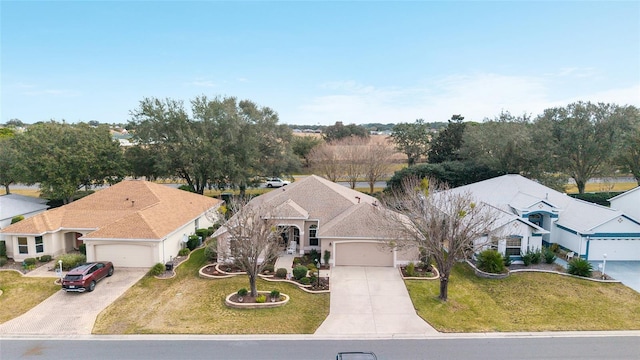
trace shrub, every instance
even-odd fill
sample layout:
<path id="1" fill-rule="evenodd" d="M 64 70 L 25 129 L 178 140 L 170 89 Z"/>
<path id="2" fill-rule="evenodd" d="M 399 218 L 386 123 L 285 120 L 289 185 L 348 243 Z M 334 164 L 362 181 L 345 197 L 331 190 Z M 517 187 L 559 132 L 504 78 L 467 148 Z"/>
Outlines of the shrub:
<path id="1" fill-rule="evenodd" d="M 591 277 L 593 269 L 591 264 L 587 260 L 580 258 L 575 258 L 568 263 L 568 267 L 567 272 L 570 274 L 579 276 L 584 277 Z"/>
<path id="2" fill-rule="evenodd" d="M 298 279 L 298 280 L 300 284 L 305 285 L 309 285 L 311 283 L 311 279 L 308 277 L 304 277 L 300 279 Z"/>
<path id="3" fill-rule="evenodd" d="M 550 248 L 546 248 L 548 249 L 545 249 L 543 254 L 545 263 L 548 264 L 553 264 L 556 259 L 556 255 L 554 251 L 553 252 Z"/>
<path id="4" fill-rule="evenodd" d="M 533 253 L 529 250 L 528 249 L 526 253 L 522 255 L 522 260 L 525 266 L 527 266 L 531 265 L 533 256 Z"/>
<path id="5" fill-rule="evenodd" d="M 76 267 L 77 266 L 86 262 L 86 256 L 82 254 L 72 253 L 68 254 L 64 254 L 58 257 L 57 260 L 61 260 L 62 262 L 62 266 L 63 270 L 69 270 Z"/>
<path id="6" fill-rule="evenodd" d="M 539 264 L 541 261 L 542 253 L 539 249 L 537 250 L 532 252 L 532 255 L 531 260 L 532 264 Z"/>
<path id="7" fill-rule="evenodd" d="M 279 300 L 280 296 L 280 292 L 277 290 L 272 290 L 270 293 L 270 297 L 274 299 Z"/>
<path id="8" fill-rule="evenodd" d="M 31 265 L 35 265 L 37 261 L 35 258 L 25 258 L 23 262 L 24 265 L 29 266 Z"/>
<path id="9" fill-rule="evenodd" d="M 557 253 L 559 250 L 559 245 L 556 243 L 554 243 L 550 245 L 549 248 L 552 252 Z"/>
<path id="10" fill-rule="evenodd" d="M 24 220 L 24 216 L 22 215 L 16 215 L 18 216 L 14 216 L 11 220 L 11 224 L 17 223 L 18 222 Z"/>
<path id="11" fill-rule="evenodd" d="M 86 255 L 86 243 L 85 245 L 84 243 L 79 245 L 79 251 L 84 255 Z"/>
<path id="12" fill-rule="evenodd" d="M 313 284 L 317 283 L 318 279 L 315 275 L 311 275 L 309 278 L 309 284 Z"/>
<path id="13" fill-rule="evenodd" d="M 511 256 L 504 256 L 503 259 L 503 263 L 505 267 L 509 267 L 511 265 L 512 261 L 510 257 Z"/>
<path id="14" fill-rule="evenodd" d="M 412 262 L 411 262 L 406 266 L 405 271 L 409 277 L 414 277 L 415 275 L 415 264 Z"/>
<path id="15" fill-rule="evenodd" d="M 300 265 L 297 266 L 292 269 L 293 275 L 296 280 L 299 280 L 307 276 L 308 268 L 304 266 Z"/>
<path id="16" fill-rule="evenodd" d="M 326 266 L 327 264 L 328 266 L 329 262 L 331 256 L 331 252 L 329 250 L 325 250 L 324 253 L 324 262 Z"/>
<path id="17" fill-rule="evenodd" d="M 207 261 L 211 261 L 212 262 L 217 261 L 217 241 L 213 240 L 210 240 L 206 245 L 204 251 L 204 255 Z"/>
<path id="18" fill-rule="evenodd" d="M 270 273 L 274 271 L 274 265 L 272 264 L 268 264 L 263 267 L 263 272 L 268 273 Z"/>
<path id="19" fill-rule="evenodd" d="M 193 187 L 189 185 L 185 184 L 180 186 L 179 185 L 178 189 L 181 190 L 195 193 L 195 191 Z"/>
<path id="20" fill-rule="evenodd" d="M 278 268 L 276 271 L 276 272 L 275 276 L 279 278 L 286 278 L 287 274 L 287 269 L 283 268 Z"/>
<path id="21" fill-rule="evenodd" d="M 242 288 L 237 291 L 237 295 L 240 297 L 243 297 L 247 295 L 248 294 L 248 290 L 246 288 Z"/>
<path id="22" fill-rule="evenodd" d="M 0 267 L 1 267 L 7 264 L 8 260 L 6 257 L 0 257 Z"/>
<path id="23" fill-rule="evenodd" d="M 41 262 L 47 262 L 51 261 L 52 257 L 51 255 L 44 255 L 39 258 L 40 263 Z"/>
<path id="24" fill-rule="evenodd" d="M 257 296 L 255 300 L 257 304 L 258 303 L 264 303 L 266 300 L 266 296 L 263 294 L 261 294 Z"/>
<path id="25" fill-rule="evenodd" d="M 209 236 L 209 230 L 205 228 L 200 228 L 195 231 L 195 234 L 205 239 Z"/>
<path id="26" fill-rule="evenodd" d="M 479 270 L 489 273 L 497 274 L 505 272 L 505 266 L 503 256 L 497 251 L 492 249 L 488 249 L 483 251 L 478 254 L 476 264 Z"/>
<path id="27" fill-rule="evenodd" d="M 320 255 L 316 249 L 312 249 L 309 254 L 311 258 L 314 262 L 318 262 L 319 263 L 321 259 L 320 256 Z"/>
<path id="28" fill-rule="evenodd" d="M 0 241 L 0 257 L 6 257 L 6 242 L 4 241 Z"/>
<path id="29" fill-rule="evenodd" d="M 191 251 L 187 248 L 183 248 L 179 250 L 178 255 L 179 256 L 187 256 L 190 252 Z"/>
<path id="30" fill-rule="evenodd" d="M 164 264 L 162 263 L 157 263 L 150 269 L 149 274 L 153 276 L 158 276 L 164 273 L 166 269 Z"/>
<path id="31" fill-rule="evenodd" d="M 187 246 L 188 250 L 192 250 L 196 249 L 199 244 L 199 239 L 198 235 L 192 235 L 188 237 Z"/>
<path id="32" fill-rule="evenodd" d="M 311 273 L 316 273 L 318 270 L 316 266 L 312 264 L 309 264 L 307 267 L 308 271 Z"/>

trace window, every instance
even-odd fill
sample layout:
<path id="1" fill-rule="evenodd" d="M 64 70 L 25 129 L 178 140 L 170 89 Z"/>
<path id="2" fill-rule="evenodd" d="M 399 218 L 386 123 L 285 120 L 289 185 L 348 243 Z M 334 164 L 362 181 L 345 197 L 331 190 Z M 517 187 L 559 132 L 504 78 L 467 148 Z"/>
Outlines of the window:
<path id="1" fill-rule="evenodd" d="M 506 256 L 520 256 L 521 254 L 521 246 L 522 238 L 517 236 L 511 236 L 506 239 Z"/>
<path id="2" fill-rule="evenodd" d="M 25 237 L 19 237 L 18 240 L 18 245 L 19 253 L 22 254 L 28 254 L 28 249 L 27 238 Z"/>
<path id="3" fill-rule="evenodd" d="M 309 238 L 310 246 L 318 246 L 319 244 L 319 242 L 317 236 L 317 225 L 311 225 L 309 228 Z"/>
<path id="4" fill-rule="evenodd" d="M 44 248 L 43 237 L 41 236 L 37 236 L 35 237 L 36 253 L 42 253 L 44 252 Z"/>

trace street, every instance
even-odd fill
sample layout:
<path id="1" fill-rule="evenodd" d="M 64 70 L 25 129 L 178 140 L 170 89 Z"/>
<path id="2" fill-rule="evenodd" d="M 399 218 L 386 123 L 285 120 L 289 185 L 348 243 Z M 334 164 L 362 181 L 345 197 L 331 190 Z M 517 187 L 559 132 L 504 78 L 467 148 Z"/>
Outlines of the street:
<path id="1" fill-rule="evenodd" d="M 554 336 L 552 332 L 544 336 L 532 334 L 518 336 L 508 335 L 493 337 L 483 334 L 452 336 L 445 335 L 441 338 L 415 339 L 322 340 L 309 336 L 294 335 L 290 336 L 266 336 L 262 338 L 258 336 L 233 337 L 197 336 L 180 335 L 176 336 L 92 336 L 69 339 L 32 339 L 20 337 L 0 339 L 0 359 L 36 359 L 41 360 L 67 358 L 96 360 L 101 359 L 208 359 L 334 359 L 337 353 L 343 351 L 373 351 L 380 360 L 389 359 L 462 359 L 466 360 L 481 359 L 504 360 L 517 358 L 521 360 L 532 359 L 599 359 L 638 359 L 640 355 L 640 343 L 637 331 L 627 335 L 615 336 L 596 335 L 575 337 L 568 335 Z"/>

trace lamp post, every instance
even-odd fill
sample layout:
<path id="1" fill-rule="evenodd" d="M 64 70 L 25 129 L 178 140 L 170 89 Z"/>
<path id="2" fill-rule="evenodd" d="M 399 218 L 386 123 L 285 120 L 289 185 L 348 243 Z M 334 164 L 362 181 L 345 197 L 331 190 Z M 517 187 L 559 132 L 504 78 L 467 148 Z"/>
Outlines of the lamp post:
<path id="1" fill-rule="evenodd" d="M 606 262 L 607 254 L 605 254 L 607 253 L 603 254 L 603 258 L 602 271 L 602 278 L 605 279 L 606 277 L 605 272 Z"/>
<path id="2" fill-rule="evenodd" d="M 63 264 L 62 260 L 58 260 L 59 269 L 60 277 L 61 285 L 63 280 L 62 268 L 62 264 Z"/>

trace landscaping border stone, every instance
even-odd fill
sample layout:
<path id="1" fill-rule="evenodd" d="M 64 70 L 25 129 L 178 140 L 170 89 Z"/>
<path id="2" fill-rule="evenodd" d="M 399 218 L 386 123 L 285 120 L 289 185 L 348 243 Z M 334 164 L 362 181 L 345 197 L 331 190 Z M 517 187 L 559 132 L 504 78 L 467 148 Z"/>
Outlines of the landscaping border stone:
<path id="1" fill-rule="evenodd" d="M 267 301 L 263 303 L 241 303 L 231 302 L 229 299 L 237 293 L 230 293 L 225 299 L 225 305 L 232 308 L 241 309 L 259 309 L 281 307 L 288 303 L 290 298 L 288 295 L 281 293 L 280 296 L 284 298 L 283 300 L 274 302 Z M 264 294 L 268 296 L 270 295 L 270 291 L 258 291 L 259 294 Z"/>

